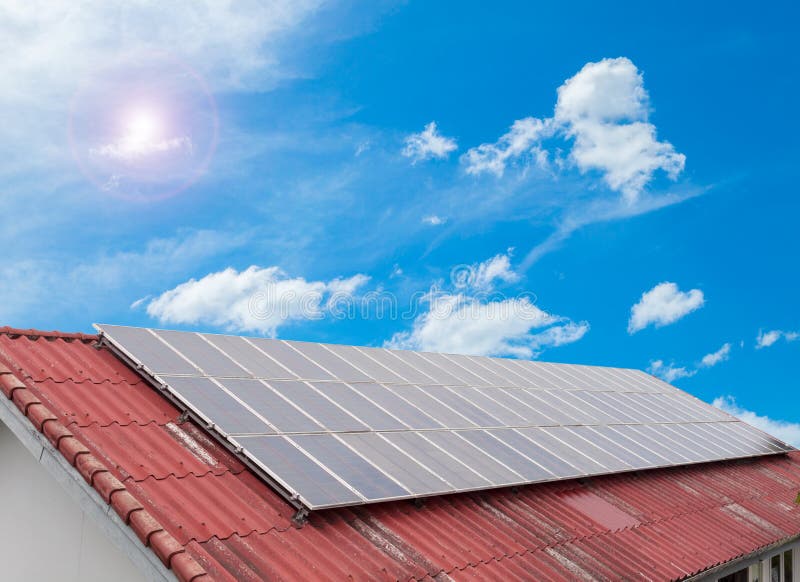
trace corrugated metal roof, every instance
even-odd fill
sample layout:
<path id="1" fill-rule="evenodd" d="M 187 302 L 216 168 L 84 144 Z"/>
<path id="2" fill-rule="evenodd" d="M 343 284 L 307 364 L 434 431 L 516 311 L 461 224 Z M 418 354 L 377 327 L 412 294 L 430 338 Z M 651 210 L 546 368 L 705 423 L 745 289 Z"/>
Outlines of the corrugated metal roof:
<path id="1" fill-rule="evenodd" d="M 107 351 L 93 348 L 94 336 L 0 329 L 0 387 L 159 556 L 182 579 L 256 580 L 333 579 L 384 580 L 475 579 L 529 580 L 622 579 L 661 580 L 680 579 L 800 533 L 800 510 L 794 501 L 800 487 L 800 452 L 766 458 L 663 469 L 476 493 L 428 498 L 419 507 L 407 501 L 315 512 L 301 529 L 292 525 L 293 508 L 192 422 L 179 423 L 180 412 Z"/>

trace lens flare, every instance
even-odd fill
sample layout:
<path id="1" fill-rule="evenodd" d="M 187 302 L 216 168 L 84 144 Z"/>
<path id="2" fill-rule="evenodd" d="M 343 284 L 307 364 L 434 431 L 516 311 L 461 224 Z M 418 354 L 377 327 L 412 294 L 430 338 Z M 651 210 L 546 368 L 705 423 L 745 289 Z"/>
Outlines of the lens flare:
<path id="1" fill-rule="evenodd" d="M 157 139 L 162 129 L 161 121 L 156 113 L 149 109 L 135 109 L 127 115 L 125 127 L 126 132 L 123 139 L 126 144 L 132 149 L 145 149 Z"/>
<path id="2" fill-rule="evenodd" d="M 70 142 L 76 162 L 88 179 L 103 192 L 119 197 L 146 201 L 163 199 L 183 191 L 190 186 L 205 172 L 216 146 L 218 127 L 217 111 L 213 97 L 201 77 L 181 64 L 162 57 L 122 69 L 104 72 L 89 82 L 74 98 L 70 119 Z"/>

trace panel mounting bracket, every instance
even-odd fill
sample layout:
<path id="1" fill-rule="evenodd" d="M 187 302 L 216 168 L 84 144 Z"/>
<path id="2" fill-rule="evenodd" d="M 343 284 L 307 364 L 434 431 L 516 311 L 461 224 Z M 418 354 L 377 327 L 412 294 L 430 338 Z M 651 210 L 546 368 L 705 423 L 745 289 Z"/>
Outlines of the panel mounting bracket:
<path id="1" fill-rule="evenodd" d="M 294 526 L 299 529 L 303 527 L 308 521 L 309 512 L 307 508 L 301 507 L 295 514 L 292 519 Z"/>

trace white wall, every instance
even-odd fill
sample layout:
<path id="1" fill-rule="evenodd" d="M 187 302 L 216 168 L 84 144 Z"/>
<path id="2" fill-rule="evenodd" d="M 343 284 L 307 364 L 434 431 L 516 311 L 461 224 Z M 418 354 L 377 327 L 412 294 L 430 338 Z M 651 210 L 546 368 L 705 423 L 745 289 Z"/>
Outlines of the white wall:
<path id="1" fill-rule="evenodd" d="M 89 517 L 84 515 L 80 508 L 17 439 L 4 424 L 0 421 L 0 577 L 4 580 L 23 582 L 55 579 L 78 582 L 108 581 L 123 582 L 145 580 L 142 575 L 123 553 L 107 539 Z"/>

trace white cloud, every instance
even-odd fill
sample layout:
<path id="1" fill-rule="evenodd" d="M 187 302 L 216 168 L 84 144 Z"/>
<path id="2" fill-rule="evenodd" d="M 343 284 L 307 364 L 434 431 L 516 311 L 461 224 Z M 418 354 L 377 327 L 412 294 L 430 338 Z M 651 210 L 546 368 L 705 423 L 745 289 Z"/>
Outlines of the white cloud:
<path id="1" fill-rule="evenodd" d="M 652 194 L 643 194 L 633 203 L 623 200 L 614 200 L 599 198 L 591 198 L 587 201 L 579 199 L 577 204 L 568 204 L 565 213 L 559 221 L 556 230 L 549 236 L 530 250 L 520 265 L 520 270 L 525 271 L 545 255 L 555 250 L 575 232 L 586 226 L 597 223 L 621 220 L 645 214 L 680 203 L 704 193 L 705 189 L 694 188 L 684 188 L 679 192 Z"/>
<path id="2" fill-rule="evenodd" d="M 519 280 L 519 275 L 511 269 L 510 254 L 499 254 L 487 260 L 470 267 L 472 275 L 469 281 L 470 285 L 476 289 L 486 291 L 492 289 L 496 281 L 501 281 L 507 283 L 512 283 Z"/>
<path id="3" fill-rule="evenodd" d="M 792 342 L 798 339 L 800 336 L 799 332 L 790 331 L 774 330 L 766 331 L 760 330 L 756 340 L 756 349 L 760 349 L 771 346 L 781 339 L 783 339 L 788 342 Z"/>
<path id="4" fill-rule="evenodd" d="M 90 148 L 88 155 L 122 161 L 130 161 L 170 152 L 177 152 L 187 154 L 191 153 L 193 149 L 192 141 L 184 136 L 153 141 L 134 143 L 124 139 L 94 148 Z"/>
<path id="5" fill-rule="evenodd" d="M 733 396 L 723 396 L 715 399 L 712 403 L 712 405 L 777 438 L 782 441 L 795 447 L 800 447 L 800 424 L 786 421 L 773 419 L 742 408 L 737 403 Z"/>
<path id="6" fill-rule="evenodd" d="M 351 295 L 370 279 L 361 274 L 348 278 L 339 278 L 328 281 L 308 281 L 301 277 L 291 278 L 277 267 L 262 268 L 255 265 L 240 272 L 232 268 L 210 274 L 200 279 L 191 279 L 163 293 L 148 304 L 147 313 L 161 322 L 171 324 L 207 324 L 239 332 L 255 332 L 274 337 L 279 327 L 293 320 L 322 318 L 325 314 L 325 307 L 338 296 Z"/>
<path id="7" fill-rule="evenodd" d="M 543 138 L 550 135 L 552 127 L 550 121 L 529 117 L 515 121 L 509 131 L 492 144 L 482 144 L 467 151 L 462 158 L 467 173 L 475 175 L 483 173 L 491 173 L 498 177 L 502 177 L 509 162 L 526 154 L 530 155 L 539 165 L 545 165 L 547 160 L 547 153 L 537 145 Z"/>
<path id="8" fill-rule="evenodd" d="M 371 149 L 371 144 L 370 140 L 365 140 L 357 144 L 354 154 L 355 158 L 360 156 Z"/>
<path id="9" fill-rule="evenodd" d="M 409 135 L 405 140 L 405 146 L 401 154 L 406 157 L 411 158 L 413 163 L 434 158 L 443 159 L 447 158 L 451 152 L 457 149 L 457 143 L 454 139 L 442 135 L 438 132 L 436 123 L 433 121 L 426 125 L 423 131 Z"/>
<path id="10" fill-rule="evenodd" d="M 523 358 L 537 357 L 545 348 L 560 346 L 580 340 L 589 330 L 588 322 L 574 322 L 566 318 L 548 313 L 536 306 L 531 296 L 526 294 L 510 298 L 487 296 L 498 281 L 513 282 L 518 280 L 518 275 L 511 269 L 509 255 L 498 255 L 481 263 L 453 268 L 451 276 L 451 290 L 443 290 L 437 286 L 432 287 L 426 297 L 427 310 L 416 317 L 410 331 L 396 333 L 385 345 L 392 348 L 481 355 L 513 356 Z"/>
<path id="11" fill-rule="evenodd" d="M 482 302 L 463 295 L 444 295 L 433 299 L 431 309 L 416 319 L 410 332 L 396 333 L 385 345 L 390 348 L 479 355 L 513 356 L 523 358 L 537 357 L 545 348 L 567 344 L 581 339 L 590 328 L 587 322 L 575 323 L 550 315 L 532 304 L 528 298 L 513 298 L 495 301 Z"/>
<path id="12" fill-rule="evenodd" d="M 280 71 L 280 60 L 276 48 L 287 32 L 299 26 L 320 7 L 321 1 L 272 0 L 265 2 L 246 1 L 233 4 L 209 1 L 179 0 L 166 3 L 145 1 L 133 3 L 116 0 L 101 2 L 49 2 L 46 10 L 35 3 L 19 0 L 0 5 L 0 77 L 4 78 L 2 98 L 24 100 L 32 96 L 49 97 L 51 92 L 71 91 L 85 75 L 108 67 L 133 62 L 168 48 L 171 55 L 198 65 L 202 72 L 218 87 L 238 88 L 260 86 Z"/>
<path id="13" fill-rule="evenodd" d="M 437 226 L 442 225 L 446 222 L 446 218 L 441 217 L 437 215 L 427 215 L 422 218 L 422 222 L 427 225 L 432 226 Z"/>
<path id="14" fill-rule="evenodd" d="M 672 363 L 667 364 L 662 360 L 656 360 L 651 362 L 648 368 L 648 372 L 653 375 L 660 377 L 666 382 L 671 383 L 679 379 L 690 377 L 696 375 L 696 370 L 690 370 L 685 367 L 680 367 Z"/>
<path id="15" fill-rule="evenodd" d="M 628 325 L 628 331 L 631 335 L 641 330 L 651 324 L 660 327 L 671 324 L 704 305 L 704 296 L 702 291 L 698 289 L 693 289 L 687 292 L 682 292 L 674 282 L 663 282 L 643 294 L 639 302 L 631 308 L 631 314 Z"/>
<path id="16" fill-rule="evenodd" d="M 578 73 L 559 88 L 555 116 L 556 122 L 565 128 L 567 135 L 575 139 L 570 156 L 581 171 L 599 170 L 610 188 L 621 192 L 628 201 L 634 201 L 651 180 L 656 170 L 663 170 L 673 180 L 684 169 L 685 156 L 676 152 L 670 143 L 656 140 L 656 127 L 648 122 L 649 98 L 644 86 L 642 74 L 628 58 L 615 58 L 587 64 Z"/>
<path id="17" fill-rule="evenodd" d="M 147 295 L 145 296 L 140 298 L 136 300 L 131 303 L 129 308 L 132 310 L 137 310 L 149 300 L 153 297 L 151 295 Z"/>
<path id="18" fill-rule="evenodd" d="M 529 117 L 515 121 L 510 131 L 493 144 L 483 144 L 467 151 L 462 158 L 468 174 L 492 173 L 500 178 L 510 162 L 525 156 L 531 157 L 541 166 L 547 166 L 549 154 L 542 144 L 543 140 L 555 136 L 572 141 L 569 158 L 582 173 L 592 170 L 598 171 L 609 188 L 620 193 L 629 204 L 636 202 L 657 171 L 662 169 L 673 181 L 684 170 L 685 156 L 677 152 L 670 143 L 656 140 L 656 126 L 649 122 L 649 97 L 644 87 L 642 74 L 630 60 L 623 57 L 586 64 L 579 72 L 559 87 L 554 117 L 543 119 Z"/>
<path id="19" fill-rule="evenodd" d="M 713 367 L 721 362 L 729 359 L 731 350 L 731 343 L 725 343 L 720 349 L 715 352 L 706 355 L 702 358 L 700 366 L 704 367 Z"/>
<path id="20" fill-rule="evenodd" d="M 679 379 L 693 376 L 702 369 L 712 367 L 724 361 L 729 359 L 731 350 L 731 343 L 725 343 L 716 351 L 705 355 L 697 365 L 693 367 L 679 366 L 673 362 L 667 363 L 660 359 L 651 361 L 648 368 L 648 372 L 661 378 L 668 382 L 672 382 Z"/>

